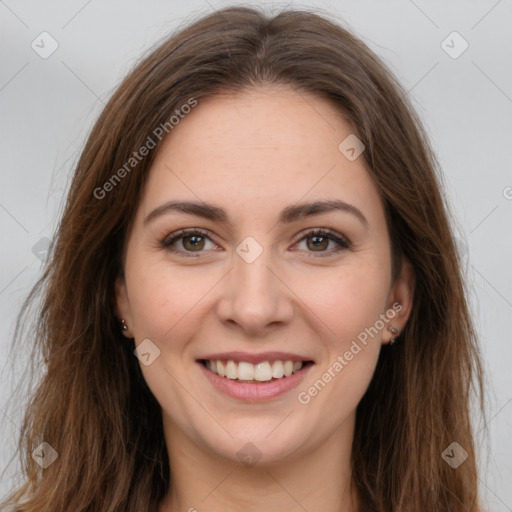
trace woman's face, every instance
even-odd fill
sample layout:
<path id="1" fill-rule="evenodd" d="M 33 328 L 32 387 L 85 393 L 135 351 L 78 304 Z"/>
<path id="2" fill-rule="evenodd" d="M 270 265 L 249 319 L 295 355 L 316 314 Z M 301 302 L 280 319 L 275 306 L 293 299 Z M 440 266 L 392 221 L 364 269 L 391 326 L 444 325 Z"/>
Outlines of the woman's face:
<path id="1" fill-rule="evenodd" d="M 126 334 L 140 344 L 140 365 L 146 382 L 162 408 L 166 434 L 180 435 L 210 454 L 236 460 L 275 461 L 304 454 L 335 439 L 352 437 L 356 408 L 372 377 L 381 347 L 392 335 L 389 328 L 403 329 L 410 310 L 411 276 L 407 266 L 398 281 L 391 281 L 391 253 L 383 206 L 377 189 L 365 167 L 351 128 L 326 100 L 281 86 L 258 88 L 235 96 L 219 96 L 200 101 L 162 144 L 154 162 L 127 241 L 125 257 L 125 281 L 116 281 L 116 308 L 128 327 Z M 170 238 L 183 229 L 197 232 Z M 316 202 L 327 206 L 309 207 Z M 214 360 L 206 367 L 203 360 Z"/>

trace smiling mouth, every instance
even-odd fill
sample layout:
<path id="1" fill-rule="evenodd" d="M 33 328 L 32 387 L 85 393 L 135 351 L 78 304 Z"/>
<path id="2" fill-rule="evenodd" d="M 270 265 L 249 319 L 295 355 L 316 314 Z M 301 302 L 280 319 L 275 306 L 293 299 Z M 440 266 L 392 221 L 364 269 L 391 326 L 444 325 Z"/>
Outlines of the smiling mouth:
<path id="1" fill-rule="evenodd" d="M 209 360 L 201 359 L 197 361 L 214 374 L 238 383 L 252 383 L 256 384 L 267 383 L 285 379 L 307 367 L 313 365 L 313 361 L 302 361 L 294 362 L 289 360 L 283 361 L 279 360 L 271 361 L 265 361 L 255 364 L 243 361 L 237 362 L 230 360 Z"/>

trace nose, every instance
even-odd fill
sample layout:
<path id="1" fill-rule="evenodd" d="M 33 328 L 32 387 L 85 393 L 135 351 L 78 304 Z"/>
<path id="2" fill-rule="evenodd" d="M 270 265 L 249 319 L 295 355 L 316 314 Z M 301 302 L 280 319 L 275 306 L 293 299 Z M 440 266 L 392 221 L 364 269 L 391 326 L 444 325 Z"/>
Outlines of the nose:
<path id="1" fill-rule="evenodd" d="M 293 316 L 294 308 L 293 293 L 287 285 L 284 273 L 272 259 L 270 251 L 264 250 L 260 256 L 250 263 L 236 253 L 233 258 L 233 268 L 225 277 L 222 292 L 222 296 L 218 303 L 217 313 L 221 321 L 233 328 L 237 326 L 244 331 L 247 336 L 255 337 L 265 335 L 270 330 L 288 324 Z"/>

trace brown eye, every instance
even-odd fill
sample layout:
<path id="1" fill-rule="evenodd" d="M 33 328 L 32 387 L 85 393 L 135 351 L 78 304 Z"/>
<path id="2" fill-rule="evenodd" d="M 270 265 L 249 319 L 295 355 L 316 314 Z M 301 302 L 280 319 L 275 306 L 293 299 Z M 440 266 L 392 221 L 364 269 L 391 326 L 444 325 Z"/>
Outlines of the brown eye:
<path id="1" fill-rule="evenodd" d="M 187 235 L 189 236 L 184 236 L 182 237 L 183 243 L 183 247 L 188 250 L 195 251 L 198 249 L 201 250 L 204 248 L 204 237 L 196 235 Z"/>
<path id="2" fill-rule="evenodd" d="M 327 249 L 330 239 L 326 237 L 322 236 L 309 236 L 307 237 L 308 243 L 308 247 L 312 250 L 321 249 L 319 250 Z M 308 242 L 311 240 L 311 243 Z"/>
<path id="3" fill-rule="evenodd" d="M 318 253 L 319 257 L 336 254 L 345 249 L 350 248 L 350 242 L 342 236 L 328 230 L 322 229 L 316 229 L 318 230 L 311 231 L 305 234 L 302 239 L 299 240 L 299 244 L 306 240 L 306 252 L 313 253 Z M 336 247 L 331 250 L 327 250 L 330 242 L 333 242 Z"/>
<path id="4" fill-rule="evenodd" d="M 193 256 L 189 253 L 196 253 L 198 255 L 205 250 L 206 241 L 210 241 L 214 245 L 207 233 L 194 229 L 189 230 L 182 230 L 173 234 L 161 243 L 162 247 L 172 252 L 182 254 L 185 256 Z"/>
<path id="5" fill-rule="evenodd" d="M 171 235 L 161 243 L 162 247 L 172 252 L 186 256 L 197 257 L 203 252 L 207 251 L 205 244 L 209 241 L 215 246 L 208 233 L 195 229 L 182 230 Z M 306 252 L 311 253 L 317 253 L 318 257 L 334 255 L 345 249 L 350 248 L 350 242 L 342 236 L 329 230 L 321 229 L 317 229 L 307 233 L 299 240 L 298 245 L 306 240 Z M 332 250 L 328 250 L 329 242 L 333 242 L 336 247 Z M 177 245 L 181 240 L 181 246 Z"/>

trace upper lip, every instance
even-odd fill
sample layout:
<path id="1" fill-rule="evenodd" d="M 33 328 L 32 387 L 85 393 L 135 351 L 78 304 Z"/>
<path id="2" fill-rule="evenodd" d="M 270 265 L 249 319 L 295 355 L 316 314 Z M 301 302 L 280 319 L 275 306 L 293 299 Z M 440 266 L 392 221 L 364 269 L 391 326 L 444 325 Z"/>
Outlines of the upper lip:
<path id="1" fill-rule="evenodd" d="M 237 351 L 231 351 L 233 352 L 214 353 L 198 358 L 198 360 L 232 360 L 236 362 L 249 362 L 254 364 L 262 362 L 279 360 L 284 361 L 290 360 L 293 362 L 298 362 L 313 361 L 312 358 L 305 357 L 297 354 L 273 351 L 273 352 L 252 353 Z"/>

